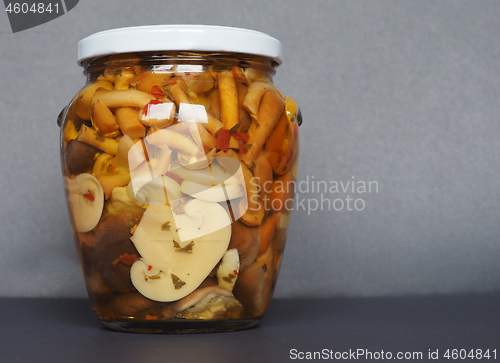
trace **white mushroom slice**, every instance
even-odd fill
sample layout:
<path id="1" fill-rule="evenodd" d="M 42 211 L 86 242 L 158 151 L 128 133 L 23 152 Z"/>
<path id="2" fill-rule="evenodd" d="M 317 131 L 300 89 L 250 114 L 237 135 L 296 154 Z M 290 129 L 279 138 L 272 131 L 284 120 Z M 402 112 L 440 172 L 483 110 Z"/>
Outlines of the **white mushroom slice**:
<path id="1" fill-rule="evenodd" d="M 138 167 L 147 160 L 146 157 L 143 146 L 142 142 L 137 142 L 129 149 L 128 156 L 128 165 L 130 170 L 132 170 Z"/>
<path id="2" fill-rule="evenodd" d="M 233 183 L 237 183 L 238 181 L 234 179 L 229 180 L 227 179 L 231 178 L 238 169 L 237 168 L 234 172 L 224 169 L 218 162 L 214 162 L 218 159 L 217 157 L 212 160 L 211 165 L 201 169 L 193 170 L 174 164 L 172 164 L 171 172 L 179 176 L 181 179 L 188 180 L 201 184 L 207 185 L 209 186 L 216 185 L 223 182 L 227 184 Z M 240 165 L 237 159 L 238 167 Z"/>
<path id="3" fill-rule="evenodd" d="M 241 164 L 235 153 L 235 157 L 221 156 L 216 156 L 216 161 L 217 159 L 218 164 L 220 164 L 225 171 L 233 174 L 237 173 L 238 170 L 241 169 Z"/>
<path id="4" fill-rule="evenodd" d="M 169 147 L 164 146 L 156 148 L 159 149 L 156 155 L 149 155 L 150 160 L 149 161 L 154 175 L 157 176 L 163 175 L 167 173 L 170 167 L 171 161 L 171 156 L 172 152 Z"/>
<path id="5" fill-rule="evenodd" d="M 219 184 L 213 187 L 210 187 L 206 185 L 193 182 L 188 180 L 184 180 L 181 185 L 180 190 L 184 193 L 189 195 L 195 198 L 208 202 L 221 202 L 234 199 L 241 197 L 245 194 L 245 189 L 242 185 L 234 183 L 235 184 Z"/>
<path id="6" fill-rule="evenodd" d="M 179 300 L 191 293 L 202 283 L 221 259 L 228 247 L 231 235 L 231 221 L 225 209 L 216 203 L 207 203 L 195 199 L 188 202 L 185 206 L 182 214 L 173 213 L 171 208 L 165 205 L 155 204 L 149 205 L 131 239 L 142 258 L 133 264 L 131 270 L 131 280 L 136 289 L 143 295 L 152 300 L 166 302 Z M 159 273 L 150 274 L 152 270 Z"/>
<path id="7" fill-rule="evenodd" d="M 75 225 L 76 230 L 79 232 L 86 232 L 90 231 L 96 226 L 100 219 L 103 211 L 104 201 L 104 192 L 98 180 L 92 175 L 87 173 L 79 174 L 75 179 L 66 178 L 68 191 L 68 199 Z"/>
<path id="8" fill-rule="evenodd" d="M 228 249 L 224 255 L 217 271 L 217 278 L 219 286 L 228 290 L 232 291 L 238 276 L 240 263 L 239 262 L 239 255 L 237 249 Z"/>
<path id="9" fill-rule="evenodd" d="M 153 175 L 149 163 L 143 162 L 134 168 L 130 168 L 131 184 L 135 197 L 141 188 L 148 183 L 153 179 Z"/>
<path id="10" fill-rule="evenodd" d="M 161 176 L 157 176 L 142 186 L 142 188 L 137 191 L 135 196 L 138 201 L 149 204 L 167 204 L 168 198 L 165 192 L 164 185 L 164 180 Z"/>
<path id="11" fill-rule="evenodd" d="M 221 239 L 225 241 L 227 236 L 228 240 L 225 248 L 220 255 L 219 260 L 223 255 L 229 244 L 229 240 L 231 236 L 231 220 L 227 211 L 220 205 L 216 203 L 205 202 L 197 199 L 192 199 L 184 207 L 184 214 L 178 214 L 174 212 L 175 224 L 177 225 L 178 235 L 182 242 L 197 239 L 202 237 L 204 241 L 212 243 L 219 243 Z"/>
<path id="12" fill-rule="evenodd" d="M 211 158 L 207 158 L 206 154 L 195 156 L 190 156 L 180 152 L 176 155 L 181 165 L 186 168 L 191 170 L 195 170 L 202 169 L 206 167 L 210 164 L 211 160 Z"/>
<path id="13" fill-rule="evenodd" d="M 157 147 L 154 154 L 149 154 L 149 161 L 146 160 L 141 143 L 136 143 L 131 149 L 129 153 L 129 157 L 131 184 L 133 194 L 138 201 L 144 203 L 155 203 L 166 204 L 170 201 L 177 199 L 181 197 L 180 188 L 179 184 L 169 177 L 165 175 L 168 171 L 170 164 L 171 150 L 166 147 Z"/>
<path id="14" fill-rule="evenodd" d="M 170 202 L 181 198 L 182 196 L 179 184 L 174 180 L 167 176 L 157 176 L 145 183 L 135 192 L 135 199 L 141 203 L 152 204 L 170 204 Z"/>
<path id="15" fill-rule="evenodd" d="M 181 133 L 174 131 L 169 128 L 158 130 L 158 131 L 147 136 L 145 139 L 147 141 L 146 146 L 149 153 L 151 152 L 148 144 L 158 146 L 166 146 L 180 151 L 186 154 L 193 156 L 203 152 L 194 141 L 190 138 Z"/>

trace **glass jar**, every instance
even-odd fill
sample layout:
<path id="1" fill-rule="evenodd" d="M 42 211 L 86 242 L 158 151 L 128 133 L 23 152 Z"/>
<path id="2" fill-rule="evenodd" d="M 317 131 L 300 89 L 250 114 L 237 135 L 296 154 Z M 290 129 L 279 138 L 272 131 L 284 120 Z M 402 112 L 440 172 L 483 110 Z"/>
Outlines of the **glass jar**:
<path id="1" fill-rule="evenodd" d="M 271 80 L 281 60 L 281 44 L 263 33 L 235 28 L 208 26 L 152 26 L 118 29 L 95 34 L 79 42 L 79 60 L 88 81 L 59 116 L 62 169 L 71 225 L 88 293 L 97 316 L 107 328 L 135 332 L 192 332 L 229 331 L 253 327 L 259 323 L 269 305 L 282 259 L 293 200 L 298 157 L 298 131 L 301 115 L 294 99 L 284 97 Z"/>

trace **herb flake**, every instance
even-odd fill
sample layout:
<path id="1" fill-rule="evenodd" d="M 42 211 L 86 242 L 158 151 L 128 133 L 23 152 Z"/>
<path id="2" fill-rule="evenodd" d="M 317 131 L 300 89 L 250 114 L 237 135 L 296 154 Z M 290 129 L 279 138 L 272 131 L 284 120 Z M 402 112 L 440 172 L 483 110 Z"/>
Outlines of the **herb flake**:
<path id="1" fill-rule="evenodd" d="M 230 273 L 230 274 L 227 275 L 229 276 L 224 276 L 222 279 L 227 282 L 230 283 L 232 283 L 236 277 L 236 275 Z"/>
<path id="2" fill-rule="evenodd" d="M 173 239 L 173 243 L 175 251 L 175 252 L 179 252 L 192 253 L 192 250 L 194 246 L 194 241 L 189 242 L 187 245 L 181 248 L 179 243 L 174 240 Z"/>
<path id="3" fill-rule="evenodd" d="M 170 225 L 170 221 L 166 221 L 166 222 L 162 224 L 161 229 L 163 231 L 169 231 L 171 226 Z"/>
<path id="4" fill-rule="evenodd" d="M 229 130 L 229 134 L 231 135 L 235 133 L 236 133 L 236 130 L 237 132 L 240 126 L 240 123 L 238 123 L 236 124 L 232 127 Z"/>
<path id="5" fill-rule="evenodd" d="M 177 276 L 173 274 L 171 274 L 172 279 L 174 286 L 175 289 L 177 290 L 183 287 L 186 283 L 183 281 Z"/>

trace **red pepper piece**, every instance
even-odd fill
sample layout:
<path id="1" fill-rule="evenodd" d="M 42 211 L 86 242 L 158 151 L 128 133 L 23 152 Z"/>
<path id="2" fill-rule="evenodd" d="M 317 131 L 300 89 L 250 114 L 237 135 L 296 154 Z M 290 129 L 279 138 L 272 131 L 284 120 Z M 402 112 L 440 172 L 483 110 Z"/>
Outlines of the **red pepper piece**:
<path id="1" fill-rule="evenodd" d="M 238 130 L 236 130 L 233 134 L 232 136 L 237 140 L 241 141 L 246 142 L 249 140 L 249 135 Z"/>
<path id="2" fill-rule="evenodd" d="M 240 140 L 238 140 L 239 144 L 239 150 L 241 154 L 246 154 L 248 151 L 247 147 L 245 146 L 246 144 L 244 141 Z"/>
<path id="3" fill-rule="evenodd" d="M 91 202 L 93 202 L 95 200 L 95 196 L 93 192 L 89 190 L 89 191 L 86 192 L 88 193 L 83 194 L 83 197 Z"/>
<path id="4" fill-rule="evenodd" d="M 225 151 L 227 151 L 229 147 L 230 137 L 231 136 L 228 129 L 222 128 L 217 131 L 216 135 L 216 142 L 215 147 L 220 150 Z"/>
<path id="5" fill-rule="evenodd" d="M 131 255 L 127 253 L 124 254 L 120 256 L 119 257 L 120 262 L 124 263 L 125 265 L 130 266 L 138 259 L 138 256 L 134 254 L 135 255 Z"/>
<path id="6" fill-rule="evenodd" d="M 151 89 L 151 94 L 156 98 L 163 98 L 165 95 L 162 90 L 158 85 L 153 85 Z"/>

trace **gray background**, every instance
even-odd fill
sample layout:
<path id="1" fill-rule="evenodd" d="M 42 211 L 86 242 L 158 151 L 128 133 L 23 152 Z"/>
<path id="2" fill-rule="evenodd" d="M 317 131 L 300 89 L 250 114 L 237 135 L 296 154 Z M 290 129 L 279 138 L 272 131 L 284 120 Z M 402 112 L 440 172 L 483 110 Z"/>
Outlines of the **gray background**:
<path id="1" fill-rule="evenodd" d="M 366 202 L 364 211 L 296 211 L 293 216 L 285 257 L 275 296 L 370 296 L 488 291 L 500 289 L 500 193 L 499 186 L 500 45 L 500 1 L 308 1 L 304 0 L 194 1 L 82 0 L 73 10 L 56 20 L 12 35 L 5 12 L 0 12 L 0 193 L 0 296 L 86 296 L 67 217 L 59 163 L 57 114 L 84 83 L 83 70 L 76 65 L 76 41 L 97 31 L 117 27 L 148 24 L 197 23 L 246 27 L 266 32 L 282 41 L 285 60 L 274 80 L 283 92 L 299 101 L 302 111 L 300 180 L 310 179 L 332 181 L 378 181 L 378 193 L 350 195 Z M 318 193 L 302 193 L 299 197 L 308 201 L 319 197 Z M 326 193 L 325 199 L 345 198 L 347 194 Z"/>

